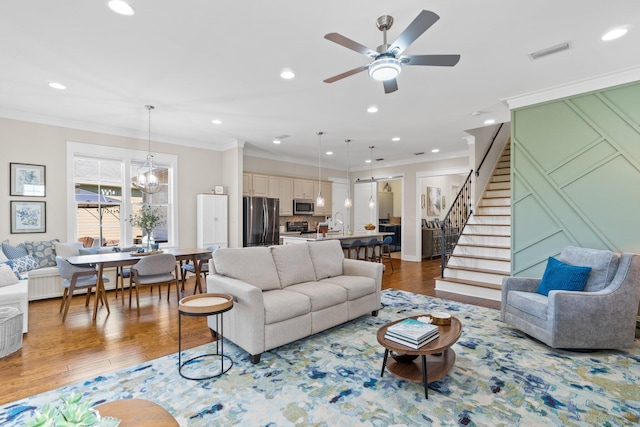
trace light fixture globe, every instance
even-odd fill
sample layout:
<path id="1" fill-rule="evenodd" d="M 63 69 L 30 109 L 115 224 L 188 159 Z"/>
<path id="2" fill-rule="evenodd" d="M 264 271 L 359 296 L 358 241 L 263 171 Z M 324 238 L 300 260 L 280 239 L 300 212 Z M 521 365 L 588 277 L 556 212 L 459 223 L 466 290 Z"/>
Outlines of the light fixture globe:
<path id="1" fill-rule="evenodd" d="M 401 61 L 392 56 L 380 56 L 372 63 L 370 65 L 368 69 L 368 73 L 374 80 L 382 81 L 394 79 L 400 74 L 402 67 Z"/>
<path id="2" fill-rule="evenodd" d="M 155 107 L 151 105 L 146 105 L 145 107 L 148 111 L 148 123 L 149 127 L 148 136 L 148 151 L 145 163 L 139 167 L 138 172 L 132 179 L 132 186 L 145 194 L 154 194 L 160 191 L 161 187 L 157 175 L 157 167 L 153 161 L 153 156 L 151 153 L 151 112 Z"/>

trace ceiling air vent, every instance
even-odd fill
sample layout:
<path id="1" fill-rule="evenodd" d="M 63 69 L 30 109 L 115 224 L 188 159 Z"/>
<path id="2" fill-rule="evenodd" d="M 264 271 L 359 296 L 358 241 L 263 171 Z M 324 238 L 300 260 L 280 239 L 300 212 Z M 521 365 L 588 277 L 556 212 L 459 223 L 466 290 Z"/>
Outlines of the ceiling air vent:
<path id="1" fill-rule="evenodd" d="M 571 48 L 571 42 L 564 42 L 529 54 L 530 59 L 533 60 L 569 49 Z"/>
<path id="2" fill-rule="evenodd" d="M 383 158 L 377 158 L 375 159 L 377 162 L 382 161 L 385 159 Z"/>
<path id="3" fill-rule="evenodd" d="M 413 154 L 417 156 L 424 155 L 424 152 L 417 152 L 415 153 Z"/>

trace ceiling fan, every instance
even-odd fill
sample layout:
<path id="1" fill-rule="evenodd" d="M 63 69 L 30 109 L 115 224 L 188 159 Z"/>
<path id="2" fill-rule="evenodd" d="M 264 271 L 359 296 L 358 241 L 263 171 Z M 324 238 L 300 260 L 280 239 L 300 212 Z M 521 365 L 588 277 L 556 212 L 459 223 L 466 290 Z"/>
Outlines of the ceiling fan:
<path id="1" fill-rule="evenodd" d="M 353 69 L 324 80 L 325 83 L 331 83 L 366 70 L 372 78 L 383 82 L 384 90 L 387 94 L 398 90 L 396 78 L 400 73 L 403 65 L 442 66 L 455 66 L 460 59 L 460 55 L 401 55 L 405 50 L 419 37 L 439 19 L 438 15 L 431 11 L 423 10 L 392 44 L 387 44 L 387 32 L 393 25 L 393 16 L 385 15 L 378 18 L 376 24 L 378 29 L 383 32 L 383 43 L 374 50 L 337 33 L 326 34 L 324 38 L 340 45 L 369 57 L 374 58 L 373 62 Z"/>

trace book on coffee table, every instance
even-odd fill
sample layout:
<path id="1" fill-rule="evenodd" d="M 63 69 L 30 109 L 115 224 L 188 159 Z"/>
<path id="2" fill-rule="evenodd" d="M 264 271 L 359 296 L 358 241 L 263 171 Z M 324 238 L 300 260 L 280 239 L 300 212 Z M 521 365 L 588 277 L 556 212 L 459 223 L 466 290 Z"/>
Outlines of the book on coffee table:
<path id="1" fill-rule="evenodd" d="M 394 335 L 385 334 L 384 338 L 388 340 L 408 347 L 414 349 L 418 349 L 430 342 L 438 338 L 439 334 L 436 330 L 436 333 L 430 336 L 419 342 L 413 342 L 405 340 Z"/>
<path id="2" fill-rule="evenodd" d="M 407 340 L 411 342 L 417 343 L 429 337 L 438 332 L 438 326 L 416 320 L 417 319 L 407 318 L 402 321 L 388 327 L 387 330 L 387 334 L 399 337 L 399 338 Z"/>

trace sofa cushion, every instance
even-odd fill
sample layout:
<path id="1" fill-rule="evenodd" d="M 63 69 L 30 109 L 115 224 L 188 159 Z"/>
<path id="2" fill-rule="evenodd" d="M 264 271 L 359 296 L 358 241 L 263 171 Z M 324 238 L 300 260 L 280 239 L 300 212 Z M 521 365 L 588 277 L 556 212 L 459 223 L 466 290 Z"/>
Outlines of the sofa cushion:
<path id="1" fill-rule="evenodd" d="M 370 294 L 375 294 L 376 290 L 376 281 L 372 278 L 361 276 L 354 276 L 342 275 L 321 280 L 320 283 L 331 283 L 336 284 L 346 289 L 347 293 L 347 300 L 352 301 Z"/>
<path id="2" fill-rule="evenodd" d="M 295 284 L 286 288 L 287 291 L 297 292 L 309 297 L 311 304 L 311 311 L 314 312 L 333 306 L 338 305 L 347 301 L 347 293 L 346 289 L 339 285 L 328 282 L 324 282 L 322 283 L 313 281 Z"/>
<path id="3" fill-rule="evenodd" d="M 7 264 L 0 264 L 0 287 L 15 285 L 19 282 L 18 278 L 11 267 Z"/>
<path id="4" fill-rule="evenodd" d="M 54 245 L 60 241 L 57 238 L 49 241 L 25 241 L 24 245 L 28 253 L 33 257 L 40 267 L 47 267 L 56 265 L 55 259 L 56 253 Z"/>
<path id="5" fill-rule="evenodd" d="M 339 240 L 327 240 L 325 241 L 309 242 L 308 244 L 310 256 L 313 264 L 316 277 L 316 280 L 342 275 L 343 271 L 342 267 L 344 258 L 344 253 Z"/>
<path id="6" fill-rule="evenodd" d="M 589 292 L 595 292 L 603 289 L 610 284 L 617 271 L 620 258 L 620 254 L 607 250 L 601 250 L 571 246 L 566 246 L 562 251 L 559 257 L 560 260 L 568 264 L 582 266 L 588 266 L 592 269 L 584 291 Z"/>
<path id="7" fill-rule="evenodd" d="M 507 301 L 503 303 L 520 311 L 528 314 L 536 318 L 543 320 L 547 320 L 548 302 L 548 298 L 540 294 L 531 292 L 519 291 L 510 291 L 508 294 Z"/>
<path id="8" fill-rule="evenodd" d="M 20 258 L 29 254 L 23 243 L 21 243 L 16 246 L 10 245 L 8 241 L 2 241 L 2 250 L 5 255 L 8 259 Z"/>
<path id="9" fill-rule="evenodd" d="M 277 290 L 263 292 L 263 296 L 265 315 L 265 324 L 273 324 L 307 314 L 311 311 L 311 305 L 310 298 L 302 293 L 292 292 L 288 290 Z"/>
<path id="10" fill-rule="evenodd" d="M 282 288 L 295 284 L 312 281 L 316 280 L 313 263 L 312 263 L 308 244 L 292 244 L 288 245 L 282 245 L 270 247 L 273 260 L 275 264 Z"/>
<path id="11" fill-rule="evenodd" d="M 578 291 L 582 291 L 585 287 L 591 271 L 591 267 L 570 265 L 549 256 L 545 271 L 536 291 L 538 293 L 547 297 L 550 291 L 555 290 Z"/>
<path id="12" fill-rule="evenodd" d="M 0 262 L 8 260 L 7 256 L 4 253 L 1 248 L 1 244 L 0 247 Z M 8 244 L 8 241 L 7 242 Z"/>
<path id="13" fill-rule="evenodd" d="M 79 250 L 83 248 L 82 242 L 57 242 L 53 245 L 57 256 L 67 259 L 71 257 L 79 255 Z"/>
<path id="14" fill-rule="evenodd" d="M 225 276 L 240 280 L 260 288 L 264 291 L 281 288 L 279 279 L 275 264 L 269 247 L 250 247 L 248 248 L 221 248 L 213 252 L 213 261 L 216 273 Z"/>

